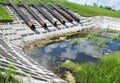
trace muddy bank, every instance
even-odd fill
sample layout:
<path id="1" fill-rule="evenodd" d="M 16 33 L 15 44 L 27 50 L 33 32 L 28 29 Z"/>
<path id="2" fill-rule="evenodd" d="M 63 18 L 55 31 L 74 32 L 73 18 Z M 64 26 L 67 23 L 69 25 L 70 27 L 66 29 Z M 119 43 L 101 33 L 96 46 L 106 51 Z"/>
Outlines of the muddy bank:
<path id="1" fill-rule="evenodd" d="M 24 46 L 23 49 L 24 52 L 27 52 L 33 49 L 34 48 L 42 47 L 43 46 L 57 42 L 63 41 L 69 39 L 77 37 L 81 37 L 79 36 L 84 37 L 86 37 L 88 33 L 87 32 L 83 32 L 79 31 L 81 32 L 71 33 L 63 34 L 57 37 L 44 39 L 35 41 L 36 42 L 33 42 Z"/>

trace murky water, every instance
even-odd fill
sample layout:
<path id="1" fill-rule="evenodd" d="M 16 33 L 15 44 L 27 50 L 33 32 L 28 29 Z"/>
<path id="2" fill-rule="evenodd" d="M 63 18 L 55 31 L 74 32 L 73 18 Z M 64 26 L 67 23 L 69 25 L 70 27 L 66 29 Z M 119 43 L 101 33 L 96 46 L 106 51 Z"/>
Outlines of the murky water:
<path id="1" fill-rule="evenodd" d="M 61 42 L 52 44 L 39 48 L 35 49 L 32 51 L 28 53 L 28 56 L 32 58 L 38 62 L 45 67 L 49 69 L 53 69 L 58 66 L 58 65 L 66 60 L 70 60 L 76 62 L 76 63 L 80 63 L 84 62 L 93 61 L 93 62 L 97 60 L 98 60 L 97 56 L 104 55 L 104 54 L 113 52 L 118 50 L 119 48 L 119 42 L 117 41 L 111 41 L 108 39 L 109 42 L 103 47 L 102 48 L 91 42 L 86 39 L 88 38 L 79 38 L 77 39 L 78 41 L 76 45 L 71 45 L 71 42 L 74 40 L 72 39 Z"/>

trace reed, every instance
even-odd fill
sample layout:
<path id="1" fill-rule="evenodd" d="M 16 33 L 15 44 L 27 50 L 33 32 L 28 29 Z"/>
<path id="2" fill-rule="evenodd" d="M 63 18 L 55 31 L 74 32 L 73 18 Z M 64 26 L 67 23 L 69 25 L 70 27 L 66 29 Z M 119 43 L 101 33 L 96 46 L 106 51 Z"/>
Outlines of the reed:
<path id="1" fill-rule="evenodd" d="M 115 52 L 117 53 L 112 54 L 108 56 L 108 55 L 100 57 L 100 60 L 99 61 L 95 63 L 91 62 L 82 64 L 77 64 L 70 61 L 68 61 L 62 64 L 62 67 L 72 70 L 73 70 L 73 74 L 76 79 L 78 83 L 120 83 L 120 78 L 119 80 L 120 75 L 120 71 L 119 73 L 120 67 L 120 59 L 119 61 L 120 56 L 120 52 Z"/>

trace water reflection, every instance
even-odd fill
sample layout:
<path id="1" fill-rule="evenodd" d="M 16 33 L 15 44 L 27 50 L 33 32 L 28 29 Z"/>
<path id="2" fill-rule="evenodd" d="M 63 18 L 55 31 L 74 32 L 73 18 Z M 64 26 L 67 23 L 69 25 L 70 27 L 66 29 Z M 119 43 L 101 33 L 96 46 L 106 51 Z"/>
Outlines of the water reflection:
<path id="1" fill-rule="evenodd" d="M 49 45 L 36 49 L 35 49 L 32 51 L 28 53 L 28 56 L 39 62 L 40 64 L 49 69 L 55 68 L 60 63 L 66 60 L 71 60 L 77 63 L 92 61 L 95 61 L 99 59 L 95 58 L 100 55 L 102 55 L 107 52 L 110 51 L 110 52 L 118 50 L 119 46 L 119 42 L 116 41 L 112 42 L 110 41 L 104 48 L 100 48 L 93 43 L 91 43 L 91 42 L 86 39 L 88 38 L 80 38 L 78 39 L 79 43 L 78 44 L 73 46 L 69 44 L 71 43 L 72 39 L 57 43 L 56 43 Z"/>

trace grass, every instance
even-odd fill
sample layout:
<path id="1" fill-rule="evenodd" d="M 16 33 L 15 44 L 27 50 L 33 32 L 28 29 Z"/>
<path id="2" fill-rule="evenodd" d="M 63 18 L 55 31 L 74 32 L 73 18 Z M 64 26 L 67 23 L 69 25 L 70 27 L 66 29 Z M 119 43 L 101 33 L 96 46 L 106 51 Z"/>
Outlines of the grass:
<path id="1" fill-rule="evenodd" d="M 9 0 L 0 0 L 0 4 L 9 4 L 8 1 Z"/>
<path id="2" fill-rule="evenodd" d="M 12 21 L 12 19 L 2 6 L 0 4 L 0 22 L 3 22 Z"/>
<path id="3" fill-rule="evenodd" d="M 64 7 L 68 8 L 73 11 L 77 11 L 80 15 L 87 16 L 108 16 L 113 17 L 120 18 L 120 11 L 114 11 L 101 8 L 89 6 L 80 5 L 75 3 L 69 2 L 66 0 L 43 0 L 43 2 L 48 3 L 53 3 L 54 4 L 59 3 L 63 5 Z M 9 4 L 8 1 L 9 0 L 0 0 L 0 3 L 4 4 L 2 3 Z M 25 0 L 27 4 L 31 5 L 31 4 L 30 0 Z M 40 5 L 39 0 L 34 0 L 34 2 Z M 15 3 L 19 4 L 19 1 L 18 0 L 14 0 Z"/>
<path id="4" fill-rule="evenodd" d="M 114 33 L 119 33 L 120 31 L 111 29 L 106 29 L 107 32 Z"/>
<path id="5" fill-rule="evenodd" d="M 111 37 L 112 40 L 115 40 L 120 41 L 120 32 L 119 34 Z"/>
<path id="6" fill-rule="evenodd" d="M 104 45 L 110 41 L 108 40 L 107 39 L 102 37 L 98 37 L 98 33 L 94 32 L 95 33 L 91 33 L 87 36 L 88 40 L 94 43 L 100 47 L 106 46 Z"/>
<path id="7" fill-rule="evenodd" d="M 16 71 L 13 65 L 9 64 L 7 68 L 7 69 L 2 70 L 4 69 L 0 69 L 0 83 L 21 83 L 21 79 L 20 81 L 19 78 L 16 78 Z M 3 72 L 4 72 L 4 73 L 3 74 Z"/>
<path id="8" fill-rule="evenodd" d="M 77 39 L 72 39 L 72 42 L 71 40 L 70 45 L 75 46 L 73 45 L 77 45 L 80 41 Z"/>
<path id="9" fill-rule="evenodd" d="M 77 11 L 80 15 L 87 16 L 107 16 L 119 18 L 120 16 L 120 11 L 113 11 L 101 8 L 89 6 L 80 5 L 75 3 L 69 2 L 65 0 L 44 0 L 45 3 L 49 3 L 48 2 L 56 4 L 56 3 L 60 3 L 61 4 L 65 7 L 71 9 L 73 11 Z"/>
<path id="10" fill-rule="evenodd" d="M 120 78 L 119 80 L 120 75 L 120 71 L 119 73 L 120 67 L 120 59 L 119 61 L 120 56 L 120 52 L 116 52 L 116 53 L 110 55 L 104 56 L 99 59 L 101 60 L 95 63 L 89 62 L 90 63 L 78 64 L 74 63 L 70 61 L 66 61 L 66 62 L 62 64 L 62 67 L 64 67 L 68 69 L 73 70 L 73 74 L 76 79 L 78 83 L 120 83 Z"/>
<path id="11" fill-rule="evenodd" d="M 7 0 L 0 0 L 0 4 L 9 4 L 9 1 Z M 19 0 L 12 0 L 17 4 L 19 4 Z"/>

